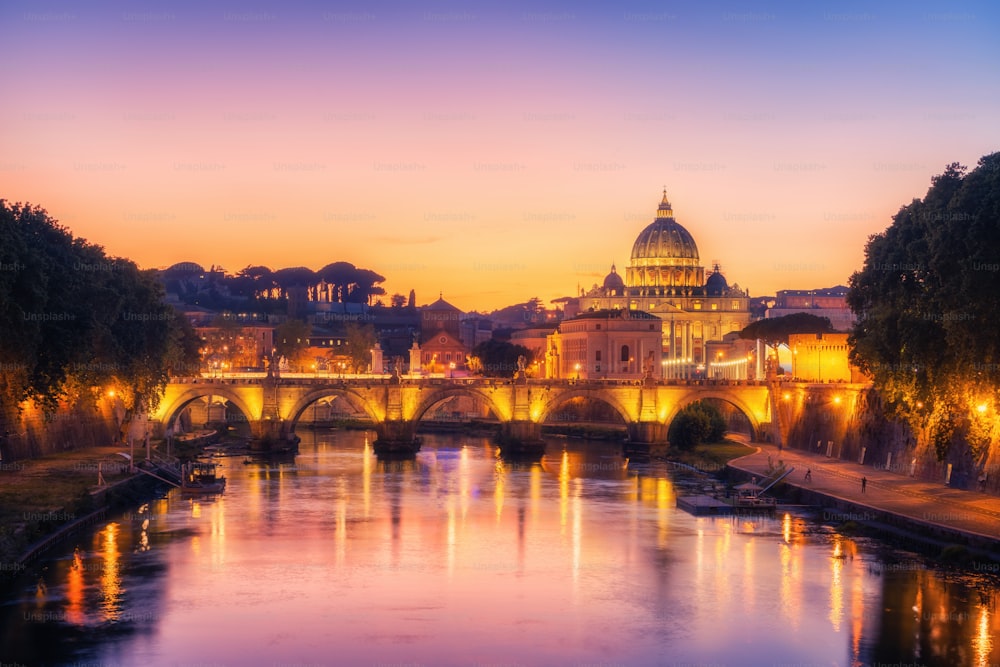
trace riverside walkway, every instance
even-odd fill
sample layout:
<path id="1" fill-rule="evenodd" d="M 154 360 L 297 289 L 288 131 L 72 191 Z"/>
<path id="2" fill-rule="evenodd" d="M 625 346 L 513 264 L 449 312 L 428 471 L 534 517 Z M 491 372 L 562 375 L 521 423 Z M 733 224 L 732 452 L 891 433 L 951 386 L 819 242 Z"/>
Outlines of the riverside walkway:
<path id="1" fill-rule="evenodd" d="M 760 478 L 766 477 L 769 457 L 776 465 L 780 460 L 795 470 L 783 482 L 802 489 L 807 497 L 811 494 L 826 497 L 846 519 L 860 513 L 860 519 L 884 522 L 885 516 L 893 516 L 927 528 L 944 540 L 960 536 L 971 544 L 992 549 L 1000 549 L 1000 498 L 979 492 L 950 488 L 943 484 L 920 480 L 869 465 L 863 465 L 794 449 L 784 449 L 779 453 L 777 446 L 769 443 L 753 443 L 758 452 L 730 461 L 730 467 Z M 812 481 L 805 481 L 806 470 L 812 470 Z M 862 477 L 868 479 L 863 493 Z"/>

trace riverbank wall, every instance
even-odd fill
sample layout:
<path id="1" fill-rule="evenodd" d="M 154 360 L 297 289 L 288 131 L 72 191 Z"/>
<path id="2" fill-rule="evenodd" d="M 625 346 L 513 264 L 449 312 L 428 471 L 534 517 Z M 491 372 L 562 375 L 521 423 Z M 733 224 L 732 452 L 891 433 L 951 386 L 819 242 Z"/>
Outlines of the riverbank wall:
<path id="1" fill-rule="evenodd" d="M 63 401 L 53 410 L 48 410 L 30 401 L 23 404 L 20 414 L 10 415 L 3 421 L 3 427 L 0 431 L 0 465 L 11 465 L 18 461 L 33 459 L 60 452 L 109 445 L 119 440 L 120 408 L 116 408 L 112 398 L 102 397 L 97 400 L 88 397 L 70 401 Z"/>
<path id="2" fill-rule="evenodd" d="M 781 430 L 783 446 L 790 449 L 824 455 L 892 472 L 923 481 L 943 483 L 953 488 L 983 492 L 992 495 L 1000 495 L 1000 429 L 995 424 L 987 446 L 976 453 L 960 432 L 953 437 L 945 457 L 939 460 L 928 429 L 914 430 L 908 423 L 890 417 L 879 393 L 869 386 L 832 383 L 800 384 L 782 385 L 774 394 L 774 408 Z"/>

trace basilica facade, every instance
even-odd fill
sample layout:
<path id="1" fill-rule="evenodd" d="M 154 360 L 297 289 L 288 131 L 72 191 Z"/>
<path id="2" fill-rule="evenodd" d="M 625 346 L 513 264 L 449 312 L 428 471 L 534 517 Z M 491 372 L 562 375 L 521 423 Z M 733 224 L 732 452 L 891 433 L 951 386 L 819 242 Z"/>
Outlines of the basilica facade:
<path id="1" fill-rule="evenodd" d="M 750 295 L 736 284 L 730 286 L 717 263 L 706 276 L 694 238 L 676 219 L 665 191 L 654 220 L 640 232 L 633 245 L 630 261 L 623 278 L 614 265 L 601 285 L 597 285 L 566 303 L 566 319 L 585 313 L 619 309 L 648 313 L 662 320 L 662 364 L 664 376 L 690 375 L 693 368 L 714 360 L 706 359 L 706 344 L 711 341 L 722 341 L 724 334 L 741 331 L 750 321 Z"/>

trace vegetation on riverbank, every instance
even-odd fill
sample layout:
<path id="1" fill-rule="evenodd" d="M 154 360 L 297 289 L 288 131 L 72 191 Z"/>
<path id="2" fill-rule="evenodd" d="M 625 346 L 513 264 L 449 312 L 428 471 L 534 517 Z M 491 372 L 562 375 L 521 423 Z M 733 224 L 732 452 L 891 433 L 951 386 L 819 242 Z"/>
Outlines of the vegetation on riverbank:
<path id="1" fill-rule="evenodd" d="M 91 492 L 98 488 L 98 472 L 108 485 L 128 477 L 128 461 L 116 455 L 117 448 L 105 447 L 80 451 L 72 451 L 15 464 L 4 472 L 0 489 L 0 562 L 5 566 L 0 575 L 16 574 L 15 563 L 30 545 L 64 525 L 96 509 L 98 504 Z"/>
<path id="2" fill-rule="evenodd" d="M 934 179 L 923 200 L 915 199 L 901 207 L 886 230 L 870 237 L 865 249 L 865 266 L 851 276 L 847 303 L 858 317 L 851 335 L 851 360 L 871 376 L 887 415 L 907 421 L 918 440 L 918 449 L 930 449 L 939 461 L 953 463 L 956 473 L 985 485 L 1000 459 L 1000 425 L 995 400 L 1000 387 L 1000 340 L 995 334 L 1000 297 L 1000 236 L 995 232 L 1000 224 L 1000 152 L 982 157 L 972 172 L 955 162 Z"/>
<path id="3" fill-rule="evenodd" d="M 688 450 L 671 447 L 667 452 L 666 456 L 667 460 L 687 465 L 707 473 L 713 474 L 724 471 L 728 462 L 734 459 L 754 453 L 755 448 L 731 439 L 725 439 L 717 442 L 699 444 Z"/>
<path id="4" fill-rule="evenodd" d="M 9 204 L 0 198 L 0 265 L 6 268 L 0 274 L 0 340 L 0 459 L 7 462 L 34 454 L 20 422 L 26 403 L 46 412 L 46 420 L 54 419 L 64 407 L 82 401 L 96 403 L 100 396 L 113 396 L 123 412 L 117 417 L 123 433 L 136 416 L 156 406 L 171 368 L 197 368 L 199 339 L 186 319 L 163 300 L 163 290 L 152 271 L 141 271 L 133 261 L 107 255 L 104 249 L 75 237 L 40 208 L 26 204 Z"/>

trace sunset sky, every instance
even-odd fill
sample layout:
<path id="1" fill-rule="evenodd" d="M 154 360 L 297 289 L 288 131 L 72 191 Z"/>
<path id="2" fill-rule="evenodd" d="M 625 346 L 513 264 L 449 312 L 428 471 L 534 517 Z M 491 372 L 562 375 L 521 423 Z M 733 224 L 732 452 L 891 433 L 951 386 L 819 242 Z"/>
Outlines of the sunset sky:
<path id="1" fill-rule="evenodd" d="M 1000 4 L 966 3 L 657 3 L 627 2 L 614 8 L 573 2 L 482 7 L 472 4 L 251 2 L 146 4 L 6 1 L 0 11 L 0 198 L 39 204 L 75 234 L 148 268 L 189 261 L 236 271 L 248 265 L 320 267 L 338 259 L 378 271 L 389 294 L 415 288 L 420 305 L 443 295 L 462 310 L 489 310 L 537 296 L 547 301 L 601 281 L 614 261 L 623 272 L 635 237 L 652 220 L 665 185 L 677 219 L 694 235 L 706 268 L 718 259 L 729 281 L 760 295 L 843 284 L 862 263 L 864 243 L 952 161 L 969 165 L 1000 147 Z"/>

